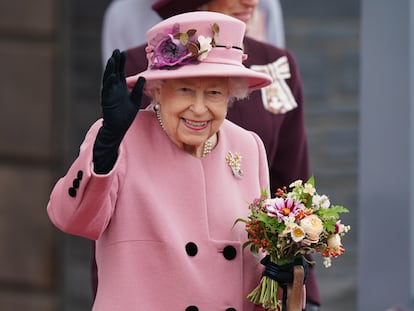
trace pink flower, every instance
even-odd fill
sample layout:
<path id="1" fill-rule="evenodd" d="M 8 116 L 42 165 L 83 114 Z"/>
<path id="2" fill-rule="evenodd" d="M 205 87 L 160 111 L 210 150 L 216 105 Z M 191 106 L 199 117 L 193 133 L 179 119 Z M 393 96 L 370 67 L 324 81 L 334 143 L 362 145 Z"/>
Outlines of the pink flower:
<path id="1" fill-rule="evenodd" d="M 350 229 L 351 228 L 350 225 L 343 225 L 341 222 L 341 220 L 338 220 L 335 224 L 335 229 L 334 233 L 337 234 L 343 235 L 343 234 L 348 232 Z"/>
<path id="2" fill-rule="evenodd" d="M 298 212 L 304 209 L 303 203 L 299 203 L 290 198 L 285 199 L 278 197 L 267 201 L 266 207 L 267 213 L 271 217 L 277 217 L 281 220 L 286 221 L 291 217 L 295 217 Z"/>

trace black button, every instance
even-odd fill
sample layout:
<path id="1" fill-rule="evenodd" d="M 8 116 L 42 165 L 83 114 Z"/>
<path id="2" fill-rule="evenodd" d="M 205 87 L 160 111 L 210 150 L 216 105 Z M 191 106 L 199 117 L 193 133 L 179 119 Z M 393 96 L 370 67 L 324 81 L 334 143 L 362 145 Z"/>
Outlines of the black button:
<path id="1" fill-rule="evenodd" d="M 236 311 L 236 309 L 234 308 L 227 308 L 226 311 Z"/>
<path id="2" fill-rule="evenodd" d="M 83 171 L 79 170 L 77 173 L 77 178 L 80 180 L 82 180 L 83 176 Z"/>
<path id="3" fill-rule="evenodd" d="M 75 189 L 79 188 L 80 182 L 80 180 L 76 178 L 76 179 L 73 180 L 73 188 L 77 188 Z"/>
<path id="4" fill-rule="evenodd" d="M 232 260 L 236 257 L 237 253 L 236 249 L 233 246 L 229 245 L 223 249 L 223 256 L 228 260 Z"/>
<path id="5" fill-rule="evenodd" d="M 186 251 L 189 256 L 195 256 L 197 254 L 198 250 L 197 245 L 195 243 L 191 242 L 190 242 L 188 243 L 187 243 L 185 247 Z"/>
<path id="6" fill-rule="evenodd" d="M 77 192 L 75 188 L 72 187 L 68 189 L 69 196 L 74 197 L 76 197 Z"/>
<path id="7" fill-rule="evenodd" d="M 194 306 L 189 306 L 184 310 L 187 311 L 198 311 L 199 310 L 198 307 Z"/>

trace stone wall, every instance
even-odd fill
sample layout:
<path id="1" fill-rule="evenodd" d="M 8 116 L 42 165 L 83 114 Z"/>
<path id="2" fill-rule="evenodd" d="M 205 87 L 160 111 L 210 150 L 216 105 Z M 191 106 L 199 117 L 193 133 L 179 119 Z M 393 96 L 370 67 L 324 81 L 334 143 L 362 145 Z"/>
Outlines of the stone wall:
<path id="1" fill-rule="evenodd" d="M 62 310 L 62 297 L 70 296 L 65 289 L 74 287 L 63 282 L 65 274 L 80 270 L 76 265 L 71 269 L 63 269 L 74 262 L 70 256 L 66 256 L 70 238 L 63 237 L 50 223 L 46 214 L 46 206 L 51 188 L 76 153 L 81 133 L 90 121 L 98 115 L 99 107 L 86 104 L 90 97 L 95 97 L 99 89 L 100 62 L 99 55 L 101 17 L 108 2 L 102 1 L 15 0 L 0 2 L 0 163 L 0 305 L 2 310 L 10 311 L 49 310 Z M 84 306 L 89 303 L 90 297 L 72 300 L 81 301 Z M 82 310 L 75 305 L 67 310 Z"/>
<path id="2" fill-rule="evenodd" d="M 56 98 L 56 91 L 61 90 L 61 76 L 57 70 L 60 29 L 57 19 L 59 10 L 56 3 L 50 0 L 28 1 L 0 1 L 0 66 L 1 70 L 0 87 L 0 264 L 0 305 L 2 310 L 55 310 L 56 263 L 56 236 L 46 216 L 45 208 L 50 187 L 53 181 L 54 171 L 59 164 L 58 150 L 55 137 L 56 113 L 54 105 Z"/>
<path id="3" fill-rule="evenodd" d="M 59 173 L 61 176 L 78 154 L 79 146 L 91 124 L 100 117 L 100 93 L 102 69 L 101 50 L 101 30 L 103 13 L 111 0 L 66 0 L 64 14 L 66 19 L 65 30 L 65 51 L 64 55 L 65 75 L 65 111 L 61 116 L 64 120 L 63 125 L 61 146 L 64 150 L 62 157 L 63 164 Z M 92 242 L 81 238 L 64 234 L 59 232 L 60 243 L 58 247 L 61 256 L 58 262 L 59 269 L 62 278 L 57 285 L 59 289 L 59 310 L 66 311 L 90 311 L 92 301 L 90 267 L 91 259 Z"/>

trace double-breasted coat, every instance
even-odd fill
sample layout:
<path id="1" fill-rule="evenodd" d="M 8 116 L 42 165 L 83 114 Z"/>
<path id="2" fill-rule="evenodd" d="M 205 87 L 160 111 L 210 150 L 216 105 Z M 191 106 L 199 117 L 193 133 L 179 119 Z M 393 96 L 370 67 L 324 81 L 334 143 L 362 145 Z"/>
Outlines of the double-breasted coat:
<path id="1" fill-rule="evenodd" d="M 51 221 L 64 232 L 96 240 L 96 256 L 99 282 L 93 310 L 98 311 L 159 310 L 180 311 L 249 311 L 254 309 L 254 305 L 247 301 L 246 296 L 259 282 L 262 268 L 258 258 L 247 249 L 243 251 L 242 244 L 248 238 L 243 224 L 232 225 L 238 217 L 246 217 L 249 211 L 248 203 L 260 195 L 262 189 L 269 186 L 268 167 L 264 145 L 257 135 L 225 120 L 218 133 L 218 144 L 212 152 L 203 158 L 196 158 L 179 148 L 171 141 L 158 123 L 154 111 L 140 111 L 122 141 L 114 168 L 107 175 L 97 175 L 93 172 L 92 151 L 95 138 L 102 121 L 95 123 L 89 131 L 80 149 L 79 155 L 67 172 L 56 184 L 51 194 L 47 210 Z M 241 154 L 241 179 L 235 176 L 226 160 L 228 153 Z"/>

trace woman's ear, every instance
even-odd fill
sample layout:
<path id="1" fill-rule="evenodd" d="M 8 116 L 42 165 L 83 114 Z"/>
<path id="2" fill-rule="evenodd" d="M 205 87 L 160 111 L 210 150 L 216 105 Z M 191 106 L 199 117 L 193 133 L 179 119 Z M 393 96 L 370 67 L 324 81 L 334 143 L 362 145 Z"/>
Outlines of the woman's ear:
<path id="1" fill-rule="evenodd" d="M 159 103 L 160 102 L 161 94 L 161 88 L 159 87 L 157 87 L 153 89 L 153 97 L 155 101 L 155 102 Z"/>

